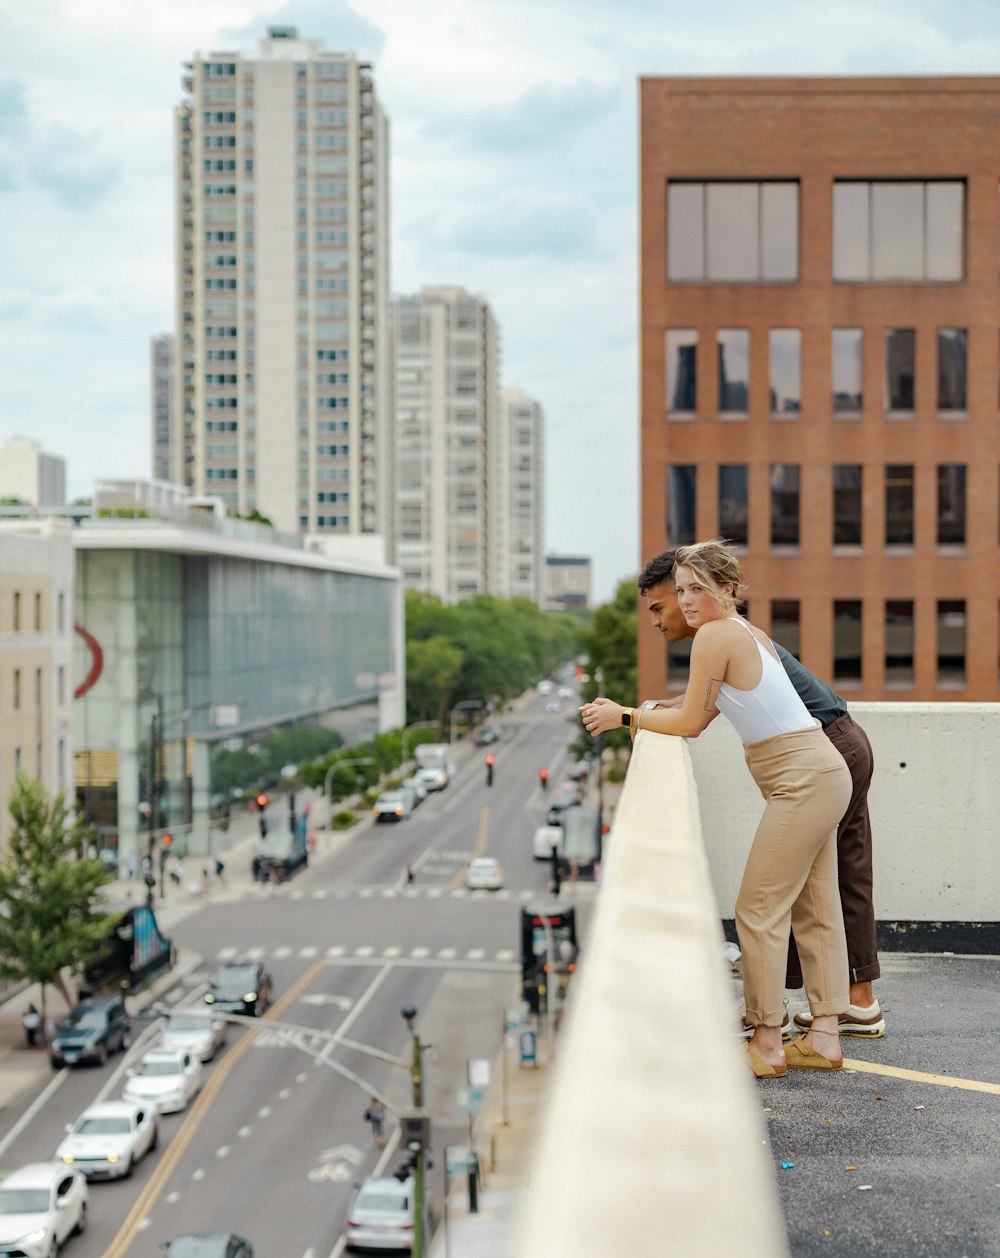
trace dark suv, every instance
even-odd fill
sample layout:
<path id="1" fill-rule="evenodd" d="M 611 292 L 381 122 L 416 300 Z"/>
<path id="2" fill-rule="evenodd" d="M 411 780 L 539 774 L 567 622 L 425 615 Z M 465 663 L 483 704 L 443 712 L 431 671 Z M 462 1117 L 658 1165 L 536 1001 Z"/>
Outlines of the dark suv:
<path id="1" fill-rule="evenodd" d="M 221 965 L 211 979 L 208 991 L 204 998 L 207 1004 L 222 1012 L 252 1016 L 261 1016 L 271 1000 L 271 977 L 260 962 L 236 962 Z"/>
<path id="2" fill-rule="evenodd" d="M 130 1044 L 130 1024 L 123 999 L 119 995 L 105 998 L 89 998 L 77 1004 L 59 1028 L 49 1047 L 50 1062 L 54 1068 L 85 1063 L 103 1064 L 111 1053 L 125 1050 Z"/>

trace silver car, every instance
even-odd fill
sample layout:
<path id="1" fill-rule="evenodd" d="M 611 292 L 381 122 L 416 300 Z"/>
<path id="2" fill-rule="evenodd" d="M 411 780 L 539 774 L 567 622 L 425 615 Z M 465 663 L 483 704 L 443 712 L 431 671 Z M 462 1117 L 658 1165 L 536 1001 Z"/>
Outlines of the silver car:
<path id="1" fill-rule="evenodd" d="M 60 1162 L 31 1163 L 9 1174 L 0 1184 L 0 1254 L 20 1255 L 24 1258 L 52 1258 L 72 1234 L 81 1232 L 86 1228 L 89 1196 L 86 1179 L 81 1173 Z"/>
<path id="2" fill-rule="evenodd" d="M 88 1180 L 125 1178 L 131 1175 L 135 1164 L 158 1145 L 158 1122 L 156 1107 L 123 1101 L 110 1101 L 95 1104 L 87 1108 L 72 1126 L 67 1127 L 68 1134 L 56 1151 L 56 1158 L 84 1173 Z"/>
<path id="3" fill-rule="evenodd" d="M 177 1010 L 171 1014 L 161 1036 L 161 1047 L 172 1051 L 189 1053 L 205 1062 L 210 1062 L 226 1043 L 227 1024 L 222 1018 L 213 1017 L 205 1009 L 196 1009 Z"/>
<path id="4" fill-rule="evenodd" d="M 394 1177 L 383 1178 L 369 1177 L 362 1182 L 349 1212 L 345 1236 L 347 1249 L 412 1250 L 414 1223 L 414 1182 L 412 1178 L 401 1181 Z"/>
<path id="5" fill-rule="evenodd" d="M 181 1111 L 194 1099 L 202 1085 L 202 1069 L 200 1061 L 193 1054 L 154 1049 L 144 1055 L 134 1070 L 130 1070 L 123 1091 L 123 1099 L 143 1104 L 152 1104 L 162 1113 Z"/>

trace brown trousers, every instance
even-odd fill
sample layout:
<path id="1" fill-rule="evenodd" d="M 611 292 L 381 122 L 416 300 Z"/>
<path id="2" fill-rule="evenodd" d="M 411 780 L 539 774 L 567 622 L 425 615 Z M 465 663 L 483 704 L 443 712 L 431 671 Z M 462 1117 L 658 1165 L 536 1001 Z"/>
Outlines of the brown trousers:
<path id="1" fill-rule="evenodd" d="M 794 927 L 810 1007 L 814 1016 L 842 1013 L 849 1003 L 847 952 L 838 883 L 836 830 L 852 794 L 851 777 L 843 758 L 818 725 L 745 745 L 746 763 L 765 800 L 765 809 L 755 834 L 736 903 L 736 925 L 742 953 L 746 1019 L 752 1025 L 781 1026 L 789 934 Z"/>

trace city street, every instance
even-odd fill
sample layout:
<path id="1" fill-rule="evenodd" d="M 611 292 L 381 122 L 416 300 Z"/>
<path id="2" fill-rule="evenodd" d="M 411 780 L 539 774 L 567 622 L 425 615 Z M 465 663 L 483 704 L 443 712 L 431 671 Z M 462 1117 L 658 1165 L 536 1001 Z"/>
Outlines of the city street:
<path id="1" fill-rule="evenodd" d="M 544 820 L 547 797 L 538 787 L 538 768 L 548 767 L 553 786 L 564 776 L 572 699 L 561 713 L 547 712 L 542 698 L 533 697 L 508 718 L 495 753 L 494 785 L 486 787 L 482 748 L 471 752 L 446 790 L 430 797 L 404 822 L 361 827 L 326 860 L 278 888 L 248 884 L 228 902 L 166 908 L 162 921 L 181 949 L 202 961 L 167 991 L 161 1005 L 174 1008 L 200 1002 L 212 970 L 224 960 L 261 959 L 273 977 L 273 1000 L 267 1022 L 254 1036 L 231 1027 L 226 1051 L 206 1071 L 203 1091 L 186 1113 L 162 1117 L 160 1150 L 141 1162 L 130 1180 L 91 1186 L 90 1229 L 64 1248 L 69 1258 L 159 1255 L 162 1242 L 185 1230 L 232 1230 L 250 1239 L 259 1258 L 337 1258 L 354 1182 L 377 1169 L 390 1173 L 401 1161 L 395 1117 L 391 1112 L 386 1147 L 377 1149 L 363 1116 L 370 1086 L 386 1096 L 396 1114 L 412 1109 L 410 1069 L 336 1043 L 337 1035 L 409 1063 L 413 1043 L 400 1009 L 412 1004 L 424 1052 L 425 1105 L 432 1118 L 431 1210 L 438 1217 L 444 1190 L 444 1148 L 468 1142 L 469 1119 L 458 1104 L 470 1059 L 494 1060 L 501 1042 L 504 1008 L 518 999 L 520 907 L 547 892 L 550 866 L 532 859 L 531 834 Z M 98 1095 L 118 1096 L 125 1063 L 116 1057 L 107 1067 L 54 1074 L 44 1104 L 2 1155 L 5 1167 L 51 1156 L 67 1124 Z M 505 870 L 505 887 L 495 892 L 465 890 L 460 877 L 473 855 L 496 856 Z M 0 1139 L 36 1099 L 37 1089 L 5 1114 Z M 150 1020 L 135 1019 L 135 1039 L 156 1034 Z M 583 913 L 593 894 L 589 888 L 578 896 Z M 288 1023 L 323 1034 L 288 1033 Z M 415 876 L 411 885 L 404 878 L 408 861 Z"/>

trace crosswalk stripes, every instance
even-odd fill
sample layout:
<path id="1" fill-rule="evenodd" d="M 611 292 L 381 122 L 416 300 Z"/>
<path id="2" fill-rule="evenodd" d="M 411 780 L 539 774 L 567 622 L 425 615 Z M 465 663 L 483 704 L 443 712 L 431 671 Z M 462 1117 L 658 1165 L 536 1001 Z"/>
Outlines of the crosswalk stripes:
<path id="1" fill-rule="evenodd" d="M 515 949 L 503 948 L 492 951 L 483 947 L 464 949 L 454 946 L 444 946 L 436 949 L 426 945 L 409 946 L 399 945 L 328 945 L 321 953 L 330 962 L 349 963 L 351 959 L 368 962 L 378 959 L 390 962 L 395 960 L 434 963 L 449 962 L 485 964 L 510 964 L 516 960 Z M 304 961 L 314 960 L 321 952 L 318 945 L 304 945 L 297 948 L 287 945 L 279 945 L 269 950 L 259 946 L 240 951 L 230 946 L 218 950 L 214 959 L 220 962 L 237 958 L 242 961 L 251 957 L 273 961 L 288 960 L 294 957 Z M 186 988 L 203 985 L 210 977 L 209 970 L 199 968 L 185 976 L 183 982 Z M 172 1003 L 183 998 L 183 989 L 179 988 L 165 998 Z M 212 961 L 206 958 L 206 964 L 211 967 Z"/>

